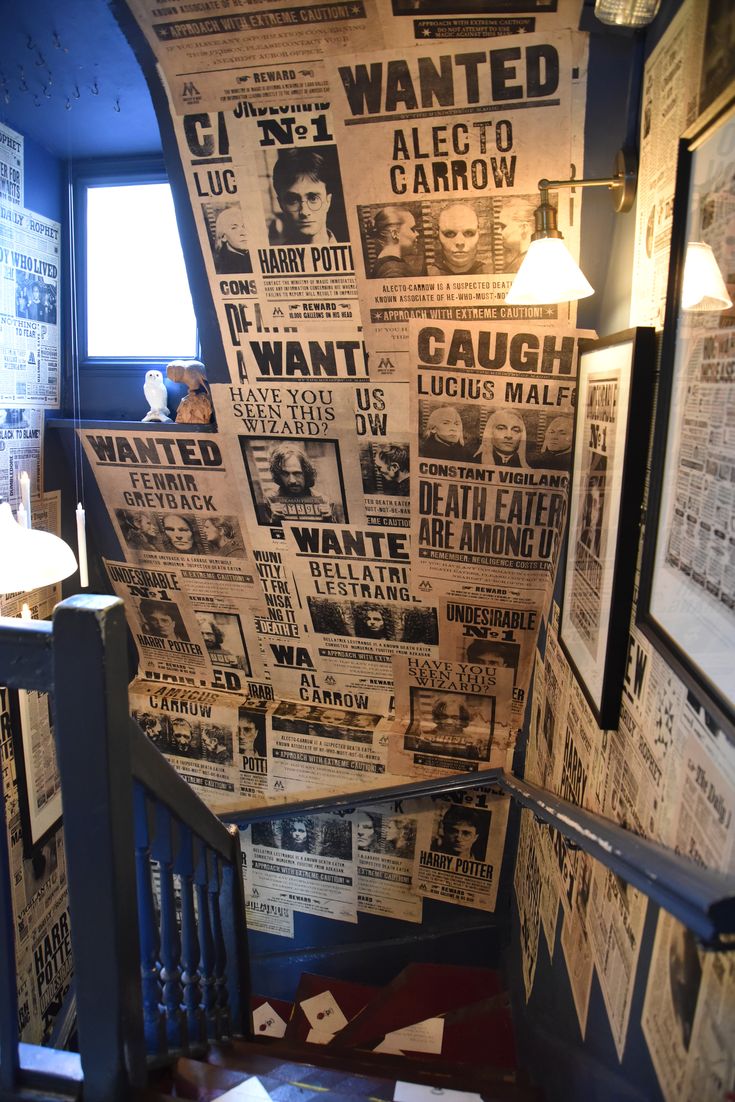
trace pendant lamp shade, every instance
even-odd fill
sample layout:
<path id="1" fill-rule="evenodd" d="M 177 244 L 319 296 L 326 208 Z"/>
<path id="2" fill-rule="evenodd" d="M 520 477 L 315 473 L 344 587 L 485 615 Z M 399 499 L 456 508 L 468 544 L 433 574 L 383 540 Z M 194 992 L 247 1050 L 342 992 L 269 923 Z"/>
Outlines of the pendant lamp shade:
<path id="1" fill-rule="evenodd" d="M 594 290 L 574 260 L 561 237 L 542 237 L 532 241 L 505 300 L 510 305 L 542 305 L 577 300 L 592 295 Z"/>
<path id="2" fill-rule="evenodd" d="M 712 248 L 707 243 L 690 241 L 687 245 L 682 285 L 681 306 L 683 310 L 703 312 L 720 312 L 730 308 L 733 304 Z"/>
<path id="3" fill-rule="evenodd" d="M 34 529 L 25 528 L 16 522 L 9 504 L 5 502 L 0 505 L 0 594 L 26 592 L 58 582 L 68 577 L 77 570 L 77 561 L 70 547 L 61 539 L 53 534 Z"/>

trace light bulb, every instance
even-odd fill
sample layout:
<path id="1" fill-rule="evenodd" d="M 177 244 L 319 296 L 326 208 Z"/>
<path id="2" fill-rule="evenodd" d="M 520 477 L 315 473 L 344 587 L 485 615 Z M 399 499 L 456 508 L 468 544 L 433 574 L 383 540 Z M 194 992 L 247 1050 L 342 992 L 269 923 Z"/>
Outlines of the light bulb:
<path id="1" fill-rule="evenodd" d="M 592 295 L 594 290 L 574 260 L 562 239 L 558 237 L 545 237 L 532 241 L 505 300 L 510 305 L 535 305 L 550 304 L 577 300 Z"/>

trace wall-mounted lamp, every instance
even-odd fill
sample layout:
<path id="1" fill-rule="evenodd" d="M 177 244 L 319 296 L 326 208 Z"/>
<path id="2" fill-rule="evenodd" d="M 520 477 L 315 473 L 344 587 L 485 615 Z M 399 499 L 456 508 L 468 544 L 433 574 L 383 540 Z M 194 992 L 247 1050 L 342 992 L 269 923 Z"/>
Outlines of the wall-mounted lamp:
<path id="1" fill-rule="evenodd" d="M 695 312 L 719 312 L 731 308 L 733 304 L 712 248 L 707 243 L 690 241 L 687 245 L 682 282 L 681 303 L 681 310 Z"/>
<path id="2" fill-rule="evenodd" d="M 640 27 L 648 25 L 655 17 L 659 10 L 660 0 L 596 0 L 594 11 L 595 17 L 605 24 L 626 27 Z"/>
<path id="3" fill-rule="evenodd" d="M 535 231 L 531 238 L 531 243 L 505 301 L 513 305 L 540 305 L 578 300 L 594 293 L 593 289 L 563 242 L 563 235 L 558 229 L 556 208 L 549 202 L 549 191 L 564 187 L 607 187 L 611 194 L 615 210 L 620 214 L 631 209 L 635 195 L 637 176 L 636 158 L 630 152 L 622 150 L 617 153 L 613 177 L 597 179 L 539 180 L 540 203 L 535 212 Z"/>

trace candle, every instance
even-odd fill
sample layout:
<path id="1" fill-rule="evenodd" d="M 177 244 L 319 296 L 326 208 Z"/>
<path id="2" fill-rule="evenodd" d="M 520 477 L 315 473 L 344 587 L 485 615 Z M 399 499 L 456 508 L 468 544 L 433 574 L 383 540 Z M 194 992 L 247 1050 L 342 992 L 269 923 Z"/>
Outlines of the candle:
<path id="1" fill-rule="evenodd" d="M 79 565 L 80 583 L 84 589 L 89 586 L 86 542 L 86 534 L 85 511 L 79 502 L 76 511 L 78 554 Z"/>
<path id="2" fill-rule="evenodd" d="M 21 471 L 19 478 L 21 503 L 25 511 L 26 516 L 25 527 L 31 528 L 31 506 L 30 479 L 27 471 Z"/>
<path id="3" fill-rule="evenodd" d="M 27 602 L 23 602 L 21 610 L 21 618 L 25 620 L 31 620 L 32 616 L 30 608 Z"/>
<path id="4" fill-rule="evenodd" d="M 25 508 L 21 500 L 21 502 L 17 511 L 17 521 L 20 526 L 24 528 L 29 528 L 28 520 L 28 516 Z"/>

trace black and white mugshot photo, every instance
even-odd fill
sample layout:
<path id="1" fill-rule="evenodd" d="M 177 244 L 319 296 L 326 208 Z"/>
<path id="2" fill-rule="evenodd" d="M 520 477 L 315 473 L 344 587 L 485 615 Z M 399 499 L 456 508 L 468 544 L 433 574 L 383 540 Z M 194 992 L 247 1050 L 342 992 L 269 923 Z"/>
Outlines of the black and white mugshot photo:
<path id="1" fill-rule="evenodd" d="M 463 759 L 470 762 L 489 761 L 495 714 L 495 699 L 484 695 L 441 691 L 412 687 L 410 691 L 410 724 L 404 739 L 404 748 L 409 751 Z"/>
<path id="2" fill-rule="evenodd" d="M 360 460 L 363 489 L 364 493 L 406 498 L 410 497 L 410 454 L 408 441 L 390 440 L 361 444 L 360 453 Z"/>
<path id="3" fill-rule="evenodd" d="M 520 643 L 478 637 L 465 639 L 465 643 L 463 661 L 467 662 L 512 669 L 514 673 L 514 682 L 515 684 L 520 658 Z"/>
<path id="4" fill-rule="evenodd" d="M 169 640 L 189 641 L 189 635 L 185 627 L 181 613 L 177 605 L 172 601 L 167 601 L 143 598 L 137 601 L 139 611 L 141 627 L 144 634 L 158 638 Z"/>
<path id="5" fill-rule="evenodd" d="M 239 202 L 230 201 L 222 203 L 202 203 L 202 211 L 213 259 L 215 271 L 218 275 L 229 274 L 247 274 L 253 271 L 244 217 Z"/>
<path id="6" fill-rule="evenodd" d="M 190 514 L 164 513 L 127 509 L 114 509 L 125 546 L 132 551 L 166 552 L 186 555 L 197 554 L 228 557 L 245 555 L 245 546 L 237 517 L 206 514 L 200 517 Z"/>
<path id="7" fill-rule="evenodd" d="M 374 204 L 357 207 L 366 277 L 370 279 L 395 279 L 426 275 L 425 245 L 422 204 L 418 202 Z"/>
<path id="8" fill-rule="evenodd" d="M 265 165 L 263 198 L 267 220 L 268 237 L 271 245 L 307 245 L 322 246 L 349 241 L 339 164 L 336 146 L 328 144 L 317 148 L 301 147 L 277 150 L 265 149 L 263 155 Z"/>
<path id="9" fill-rule="evenodd" d="M 490 810 L 453 803 L 437 802 L 432 825 L 431 851 L 442 853 L 464 860 L 484 861 L 486 853 L 492 815 Z"/>
<path id="10" fill-rule="evenodd" d="M 347 509 L 337 441 L 319 441 L 283 437 L 278 439 L 240 436 L 239 440 L 259 525 L 280 526 L 284 523 L 348 522 Z"/>
<path id="11" fill-rule="evenodd" d="M 466 200 L 427 204 L 430 211 L 430 231 L 427 243 L 427 274 L 431 276 L 462 276 L 493 273 L 494 269 L 492 258 L 493 211 L 490 200 L 468 199 Z"/>
<path id="12" fill-rule="evenodd" d="M 251 676 L 251 669 L 246 647 L 243 629 L 239 616 L 235 613 L 194 611 L 205 644 L 208 656 L 213 665 L 224 666 L 240 670 L 247 677 Z"/>
<path id="13" fill-rule="evenodd" d="M 403 605 L 377 601 L 340 601 L 309 596 L 307 601 L 314 631 L 323 634 L 333 634 L 371 640 L 390 640 L 399 642 L 434 645 L 439 641 L 436 608 L 408 607 Z"/>
<path id="14" fill-rule="evenodd" d="M 515 407 L 491 407 L 469 403 L 451 403 L 421 399 L 419 403 L 419 453 L 422 457 L 453 462 L 464 462 L 522 470 L 539 469 L 568 470 L 571 462 L 573 427 L 572 414 L 553 415 L 525 409 L 521 412 Z"/>
<path id="15" fill-rule="evenodd" d="M 266 820 L 252 824 L 251 832 L 252 844 L 286 851 L 339 858 L 345 860 L 352 860 L 352 825 L 349 819 L 336 816 L 308 816 L 294 816 L 288 819 L 276 820 Z"/>
<path id="16" fill-rule="evenodd" d="M 416 819 L 399 814 L 391 815 L 379 814 L 371 810 L 361 809 L 354 812 L 353 819 L 356 853 L 378 853 L 399 858 L 412 860 L 414 855 L 417 829 Z"/>
<path id="17" fill-rule="evenodd" d="M 234 758 L 234 735 L 230 728 L 221 724 L 206 723 L 190 717 L 171 715 L 158 716 L 154 713 L 146 710 L 140 711 L 133 709 L 132 715 L 143 731 L 159 750 L 164 753 L 195 760 L 224 764 L 231 764 Z"/>

